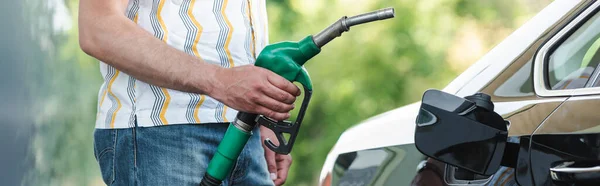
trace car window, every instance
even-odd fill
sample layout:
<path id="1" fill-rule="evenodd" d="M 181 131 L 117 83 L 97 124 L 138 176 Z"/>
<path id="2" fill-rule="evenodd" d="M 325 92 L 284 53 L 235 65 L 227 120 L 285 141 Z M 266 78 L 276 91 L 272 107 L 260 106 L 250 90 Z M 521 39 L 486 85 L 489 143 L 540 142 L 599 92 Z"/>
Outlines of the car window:
<path id="1" fill-rule="evenodd" d="M 586 87 L 600 61 L 600 55 L 598 51 L 600 48 L 600 23 L 599 14 L 596 14 L 574 32 L 551 53 L 547 62 L 546 70 L 548 85 L 552 90 L 573 89 Z"/>

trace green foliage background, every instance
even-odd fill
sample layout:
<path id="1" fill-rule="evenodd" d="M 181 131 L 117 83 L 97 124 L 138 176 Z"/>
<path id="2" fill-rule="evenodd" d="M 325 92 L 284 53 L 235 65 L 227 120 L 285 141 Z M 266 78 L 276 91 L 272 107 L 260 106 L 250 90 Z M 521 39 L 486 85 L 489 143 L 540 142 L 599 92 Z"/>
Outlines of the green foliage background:
<path id="1" fill-rule="evenodd" d="M 299 40 L 307 35 L 316 33 L 344 15 L 353 15 L 381 8 L 392 7 L 396 8 L 396 19 L 355 27 L 348 33 L 324 47 L 323 51 L 306 65 L 311 75 L 315 88 L 309 110 L 293 153 L 294 162 L 287 185 L 316 185 L 319 172 L 327 154 L 343 131 L 372 116 L 417 101 L 423 91 L 429 88 L 441 88 L 500 41 L 550 2 L 546 0 L 424 0 L 267 0 L 271 42 L 286 40 Z M 28 70 L 38 75 L 31 77 L 35 112 L 39 113 L 35 121 L 35 133 L 31 150 L 34 168 L 25 179 L 25 185 L 101 185 L 100 175 L 93 154 L 92 135 L 96 110 L 97 92 L 101 83 L 97 60 L 87 56 L 79 49 L 77 27 L 77 0 L 23 0 L 24 16 L 29 24 L 29 33 L 39 55 L 33 58 Z"/>

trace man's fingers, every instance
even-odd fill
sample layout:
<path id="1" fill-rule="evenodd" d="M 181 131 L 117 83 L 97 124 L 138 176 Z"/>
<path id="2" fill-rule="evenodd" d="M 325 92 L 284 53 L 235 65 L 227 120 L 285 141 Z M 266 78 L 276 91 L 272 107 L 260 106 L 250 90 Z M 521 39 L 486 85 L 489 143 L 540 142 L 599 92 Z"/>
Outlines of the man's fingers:
<path id="1" fill-rule="evenodd" d="M 278 121 L 282 121 L 287 119 L 291 116 L 290 115 L 289 113 L 282 113 L 273 111 L 267 108 L 262 106 L 257 106 L 259 107 L 254 110 L 256 110 L 255 114 L 260 114 Z"/>
<path id="2" fill-rule="evenodd" d="M 285 115 L 289 115 L 288 111 L 290 111 L 294 108 L 294 104 L 286 104 L 278 101 L 266 96 L 265 96 L 258 98 L 256 101 L 256 103 L 272 112 L 281 114 Z M 265 115 L 269 115 L 268 111 L 267 114 L 262 114 Z"/>
<path id="3" fill-rule="evenodd" d="M 290 113 L 284 112 L 286 113 L 278 112 L 274 111 L 263 106 L 259 105 L 256 109 L 256 114 L 260 114 L 273 119 L 277 121 L 282 121 L 287 119 L 290 117 Z"/>
<path id="4" fill-rule="evenodd" d="M 268 86 L 269 87 L 262 91 L 268 96 L 278 101 L 289 104 L 293 104 L 296 99 L 295 96 L 285 91 L 280 89 L 277 87 L 273 85 L 269 84 Z"/>
<path id="5" fill-rule="evenodd" d="M 284 184 L 287 179 L 289 169 L 291 165 L 292 161 L 291 156 L 289 155 L 276 155 L 277 169 L 277 179 L 274 180 L 274 184 L 276 185 L 280 185 Z"/>
<path id="6" fill-rule="evenodd" d="M 299 88 L 289 81 L 282 77 L 273 73 L 271 74 L 273 75 L 269 75 L 267 79 L 273 85 L 295 96 L 299 96 L 300 94 L 301 93 Z"/>
<path id="7" fill-rule="evenodd" d="M 278 172 L 277 168 L 277 164 L 275 158 L 275 152 L 265 149 L 265 159 L 266 157 L 268 172 L 269 170 L 271 180 L 273 180 L 277 178 L 277 172 Z"/>
<path id="8" fill-rule="evenodd" d="M 290 111 L 294 108 L 294 105 L 292 104 L 286 104 L 265 96 L 265 97 L 260 98 L 258 102 L 261 105 L 267 108 L 276 112 L 282 113 L 286 113 Z"/>
<path id="9" fill-rule="evenodd" d="M 276 156 L 275 152 L 272 151 L 265 147 L 264 143 L 263 145 L 264 150 L 265 154 L 265 158 L 267 163 L 268 172 L 269 170 L 271 180 L 273 180 L 277 178 L 277 169 Z M 264 141 L 265 139 L 261 140 Z"/>

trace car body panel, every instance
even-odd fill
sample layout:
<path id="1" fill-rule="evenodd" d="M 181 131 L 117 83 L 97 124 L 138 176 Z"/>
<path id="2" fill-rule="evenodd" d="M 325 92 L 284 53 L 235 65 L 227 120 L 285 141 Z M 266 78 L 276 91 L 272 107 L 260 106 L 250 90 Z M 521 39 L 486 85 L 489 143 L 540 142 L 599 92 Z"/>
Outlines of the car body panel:
<path id="1" fill-rule="evenodd" d="M 600 109 L 600 96 L 591 96 L 571 97 L 552 113 L 535 132 L 531 137 L 530 162 L 529 167 L 534 167 L 532 170 L 533 185 L 552 185 L 552 181 L 549 170 L 554 163 L 564 161 L 597 161 L 600 157 L 600 116 L 598 112 Z"/>
<path id="2" fill-rule="evenodd" d="M 321 183 L 325 178 L 326 174 L 333 169 L 336 160 L 339 154 L 340 154 L 367 149 L 371 149 L 381 147 L 408 144 L 414 144 L 414 125 L 403 125 L 408 121 L 415 121 L 420 103 L 419 102 L 395 109 L 371 118 L 345 131 L 340 137 L 332 149 L 328 154 L 322 170 L 328 170 L 321 172 L 320 179 Z M 395 135 L 397 137 L 390 138 Z"/>
<path id="3" fill-rule="evenodd" d="M 415 144 L 405 144 L 358 151 L 349 152 L 340 154 L 333 169 L 331 181 L 335 185 L 376 185 L 387 186 L 408 185 L 412 179 L 417 173 L 413 170 L 408 170 L 404 167 L 417 167 L 419 162 L 425 157 L 416 149 Z"/>
<path id="4" fill-rule="evenodd" d="M 467 96 L 482 89 L 488 83 L 509 65 L 518 58 L 535 42 L 539 40 L 541 36 L 548 33 L 549 29 L 560 23 L 564 19 L 573 11 L 583 4 L 583 1 L 565 0 L 559 0 L 551 3 L 527 22 L 511 34 L 505 39 L 452 81 L 442 90 L 449 93 L 453 93 L 459 96 Z"/>

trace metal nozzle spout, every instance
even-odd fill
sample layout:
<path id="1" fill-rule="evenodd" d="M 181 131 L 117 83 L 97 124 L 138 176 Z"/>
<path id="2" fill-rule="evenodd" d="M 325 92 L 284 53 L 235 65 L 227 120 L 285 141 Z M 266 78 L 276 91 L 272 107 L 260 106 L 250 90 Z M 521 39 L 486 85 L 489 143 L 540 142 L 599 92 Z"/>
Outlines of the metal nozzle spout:
<path id="1" fill-rule="evenodd" d="M 350 17 L 346 19 L 346 24 L 349 29 L 352 26 L 370 22 L 375 21 L 387 19 L 395 17 L 395 15 L 394 8 L 387 8 L 376 11 L 367 13 L 354 16 Z"/>
<path id="2" fill-rule="evenodd" d="M 345 16 L 340 19 L 322 31 L 317 34 L 313 36 L 313 40 L 316 45 L 320 48 L 329 42 L 337 37 L 341 36 L 342 33 L 348 31 L 352 26 L 366 23 L 381 20 L 392 18 L 395 16 L 394 8 L 387 8 L 375 11 L 350 17 Z"/>

